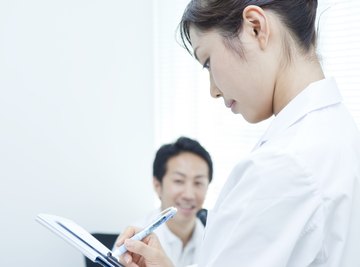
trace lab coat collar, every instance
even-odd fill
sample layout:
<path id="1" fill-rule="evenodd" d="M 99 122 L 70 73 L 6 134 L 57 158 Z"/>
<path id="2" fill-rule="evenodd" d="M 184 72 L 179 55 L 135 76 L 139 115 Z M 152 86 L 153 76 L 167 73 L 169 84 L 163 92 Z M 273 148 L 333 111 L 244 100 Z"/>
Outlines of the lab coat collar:
<path id="1" fill-rule="evenodd" d="M 342 99 L 336 83 L 333 78 L 328 78 L 330 79 L 325 79 L 312 83 L 295 97 L 294 99 L 290 101 L 286 107 L 276 116 L 263 136 L 257 144 L 254 149 L 255 150 L 261 146 L 273 137 L 279 133 L 286 129 L 311 112 L 325 107 L 339 103 L 343 100 Z"/>

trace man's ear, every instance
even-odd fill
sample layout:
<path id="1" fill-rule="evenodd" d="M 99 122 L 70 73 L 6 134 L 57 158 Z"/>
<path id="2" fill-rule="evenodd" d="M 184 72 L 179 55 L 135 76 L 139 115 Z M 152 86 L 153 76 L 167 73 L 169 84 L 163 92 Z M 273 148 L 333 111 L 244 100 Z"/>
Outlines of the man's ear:
<path id="1" fill-rule="evenodd" d="M 257 6 L 253 5 L 249 5 L 244 9 L 243 14 L 243 31 L 249 34 L 258 41 L 259 46 L 263 51 L 267 46 L 270 34 L 270 29 L 269 24 L 268 17 L 263 9 Z"/>
<path id="2" fill-rule="evenodd" d="M 153 185 L 154 189 L 156 192 L 159 198 L 160 200 L 161 198 L 162 186 L 160 180 L 159 182 L 155 176 L 153 178 Z"/>

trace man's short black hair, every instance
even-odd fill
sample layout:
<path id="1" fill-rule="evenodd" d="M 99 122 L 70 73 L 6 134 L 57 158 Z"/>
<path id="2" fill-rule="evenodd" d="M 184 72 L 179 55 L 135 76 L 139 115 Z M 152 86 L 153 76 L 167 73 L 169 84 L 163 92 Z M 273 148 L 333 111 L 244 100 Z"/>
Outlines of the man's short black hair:
<path id="1" fill-rule="evenodd" d="M 202 158 L 207 163 L 209 172 L 209 182 L 211 182 L 213 174 L 213 167 L 212 160 L 209 154 L 205 148 L 201 146 L 199 142 L 193 139 L 186 137 L 180 137 L 173 143 L 162 145 L 157 152 L 154 160 L 153 167 L 153 175 L 161 184 L 164 176 L 167 170 L 166 169 L 167 163 L 169 159 L 180 154 L 180 153 L 187 152 L 192 153 Z"/>

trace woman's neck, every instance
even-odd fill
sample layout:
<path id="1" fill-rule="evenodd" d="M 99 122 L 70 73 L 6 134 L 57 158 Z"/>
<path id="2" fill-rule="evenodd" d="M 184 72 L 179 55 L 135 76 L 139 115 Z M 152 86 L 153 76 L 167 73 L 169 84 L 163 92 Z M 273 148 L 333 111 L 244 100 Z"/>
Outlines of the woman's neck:
<path id="1" fill-rule="evenodd" d="M 309 57 L 298 56 L 293 58 L 291 63 L 285 67 L 279 72 L 279 76 L 275 85 L 274 95 L 273 100 L 273 113 L 276 115 L 294 98 L 310 84 L 316 81 L 324 79 L 324 74 L 321 67 L 320 63 L 316 57 L 309 59 Z"/>

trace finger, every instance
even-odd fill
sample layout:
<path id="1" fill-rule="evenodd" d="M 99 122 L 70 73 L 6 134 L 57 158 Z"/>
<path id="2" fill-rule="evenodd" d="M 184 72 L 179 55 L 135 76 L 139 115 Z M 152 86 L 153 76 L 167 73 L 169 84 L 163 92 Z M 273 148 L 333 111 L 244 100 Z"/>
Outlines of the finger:
<path id="1" fill-rule="evenodd" d="M 116 241 L 115 246 L 118 247 L 123 244 L 125 239 L 127 239 L 131 237 L 136 234 L 139 230 L 139 228 L 130 226 L 131 227 L 127 227 L 118 237 Z"/>
<path id="2" fill-rule="evenodd" d="M 129 239 L 124 240 L 124 244 L 131 256 L 131 261 L 135 263 L 140 266 L 146 266 L 150 264 L 152 266 L 174 266 L 170 259 L 166 255 L 156 235 L 152 233 L 141 241 Z"/>
<path id="3" fill-rule="evenodd" d="M 115 247 L 121 246 L 119 245 L 120 243 L 120 236 L 122 235 L 119 235 L 116 240 L 115 243 Z"/>
<path id="4" fill-rule="evenodd" d="M 134 265 L 132 256 L 130 255 L 131 254 L 127 252 L 125 253 L 119 257 L 119 262 L 123 265 L 127 267 L 134 267 L 132 266 L 136 267 Z"/>
<path id="5" fill-rule="evenodd" d="M 142 256 L 145 258 L 149 259 L 155 257 L 154 253 L 156 253 L 154 249 L 143 242 L 141 241 L 126 239 L 124 243 L 128 251 L 129 251 Z"/>
<path id="6" fill-rule="evenodd" d="M 129 253 L 125 253 L 121 256 L 120 257 L 119 262 L 125 267 L 134 267 L 147 266 L 143 264 L 145 263 L 144 262 L 142 257 L 138 255 Z"/>

